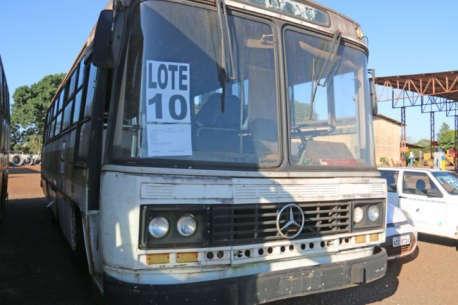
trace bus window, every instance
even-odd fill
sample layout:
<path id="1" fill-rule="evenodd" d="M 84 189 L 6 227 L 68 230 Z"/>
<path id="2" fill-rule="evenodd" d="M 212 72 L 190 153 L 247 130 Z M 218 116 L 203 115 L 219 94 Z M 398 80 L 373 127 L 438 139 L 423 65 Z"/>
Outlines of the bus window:
<path id="1" fill-rule="evenodd" d="M 78 68 L 76 68 L 70 79 L 70 81 L 68 89 L 68 97 L 70 97 L 74 94 L 77 83 L 78 73 Z"/>
<path id="2" fill-rule="evenodd" d="M 53 138 L 55 134 L 54 132 L 55 128 L 55 124 L 56 120 L 54 118 L 51 122 L 49 132 L 48 130 L 49 136 L 49 138 Z"/>
<path id="3" fill-rule="evenodd" d="M 62 120 L 63 114 L 64 113 L 60 112 L 57 117 L 56 119 L 55 126 L 55 131 L 54 135 L 56 136 L 60 134 L 62 125 Z"/>
<path id="4" fill-rule="evenodd" d="M 85 76 L 86 72 L 86 65 L 84 64 L 84 60 L 81 60 L 79 68 L 78 80 L 77 85 L 78 90 L 83 87 L 84 83 Z"/>
<path id="5" fill-rule="evenodd" d="M 73 99 L 69 101 L 65 108 L 64 112 L 63 125 L 62 130 L 66 130 L 72 123 L 72 115 Z"/>
<path id="6" fill-rule="evenodd" d="M 88 79 L 87 86 L 87 90 L 85 102 L 84 113 L 84 117 L 87 118 L 91 116 L 92 112 L 92 106 L 95 92 L 97 73 L 97 68 L 91 64 L 89 67 Z"/>
<path id="7" fill-rule="evenodd" d="M 229 21 L 234 30 L 234 54 L 238 63 L 233 80 L 223 83 L 218 73 L 221 68 L 218 31 L 211 30 L 217 22 L 216 15 L 209 11 L 170 3 L 149 2 L 145 5 L 143 20 L 144 29 L 138 33 L 132 34 L 127 58 L 124 85 L 125 95 L 121 100 L 113 148 L 114 158 L 118 160 L 134 159 L 153 159 L 188 164 L 192 162 L 198 164 L 208 163 L 243 164 L 247 166 L 274 167 L 280 160 L 278 143 L 277 100 L 273 32 L 271 26 L 265 23 L 231 16 Z M 175 99 L 168 100 L 158 91 L 154 91 L 154 84 L 158 79 L 159 71 L 168 75 L 169 83 L 160 85 L 176 91 L 181 91 L 183 95 L 174 95 Z M 173 79 L 174 71 L 181 71 L 181 79 L 188 80 L 178 88 L 179 81 Z M 177 142 L 169 147 L 161 144 L 178 137 Z M 190 22 L 197 26 L 193 29 L 189 29 Z M 141 84 L 149 84 L 148 90 Z M 149 38 L 141 40 L 142 35 Z M 156 112 L 154 106 L 161 110 Z"/>
<path id="8" fill-rule="evenodd" d="M 73 123 L 77 123 L 79 120 L 80 119 L 81 107 L 82 96 L 83 90 L 80 89 L 76 95 L 75 100 L 73 115 Z"/>

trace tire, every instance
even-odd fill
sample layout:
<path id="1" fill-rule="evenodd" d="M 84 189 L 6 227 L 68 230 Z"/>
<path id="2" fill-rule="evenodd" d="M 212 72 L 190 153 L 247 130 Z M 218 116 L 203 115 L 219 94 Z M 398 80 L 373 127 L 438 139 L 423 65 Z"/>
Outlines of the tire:
<path id="1" fill-rule="evenodd" d="M 23 161 L 20 155 L 14 155 L 11 160 L 12 160 L 12 164 L 17 167 L 21 166 L 23 163 Z"/>

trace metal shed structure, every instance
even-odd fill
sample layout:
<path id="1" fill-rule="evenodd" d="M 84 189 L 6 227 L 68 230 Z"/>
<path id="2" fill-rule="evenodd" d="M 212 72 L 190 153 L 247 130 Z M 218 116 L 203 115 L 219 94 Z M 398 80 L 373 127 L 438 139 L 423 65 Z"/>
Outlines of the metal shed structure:
<path id="1" fill-rule="evenodd" d="M 455 149 L 457 145 L 458 135 L 458 71 L 448 71 L 444 72 L 378 77 L 374 78 L 374 83 L 379 86 L 390 89 L 390 96 L 377 96 L 378 102 L 391 102 L 393 108 L 401 109 L 401 121 L 402 125 L 401 142 L 401 151 L 406 151 L 407 146 L 406 137 L 406 108 L 415 107 L 421 107 L 421 112 L 430 115 L 430 136 L 432 145 L 435 141 L 435 113 L 440 112 L 446 112 L 447 117 L 455 117 Z"/>

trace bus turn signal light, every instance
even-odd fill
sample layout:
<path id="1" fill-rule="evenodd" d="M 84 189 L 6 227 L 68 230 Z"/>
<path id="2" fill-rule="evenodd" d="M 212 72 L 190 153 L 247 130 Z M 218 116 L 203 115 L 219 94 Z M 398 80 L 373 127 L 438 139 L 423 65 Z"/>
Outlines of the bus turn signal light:
<path id="1" fill-rule="evenodd" d="M 150 254 L 146 255 L 146 263 L 149 265 L 168 264 L 170 261 L 170 255 L 167 253 L 162 253 L 160 254 Z"/>
<path id="2" fill-rule="evenodd" d="M 176 256 L 176 263 L 189 263 L 198 262 L 198 253 L 196 252 L 190 252 L 186 253 L 177 253 Z"/>
<path id="3" fill-rule="evenodd" d="M 366 235 L 358 235 L 360 236 L 356 236 L 355 239 L 356 244 L 361 244 L 366 243 Z"/>
<path id="4" fill-rule="evenodd" d="M 377 233 L 373 233 L 375 234 L 371 234 L 370 237 L 370 242 L 375 242 L 379 241 L 379 234 Z"/>

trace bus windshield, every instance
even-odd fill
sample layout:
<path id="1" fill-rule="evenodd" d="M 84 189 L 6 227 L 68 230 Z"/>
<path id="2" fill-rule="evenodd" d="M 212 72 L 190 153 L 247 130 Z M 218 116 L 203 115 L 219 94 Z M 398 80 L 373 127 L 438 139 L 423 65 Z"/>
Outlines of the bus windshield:
<path id="1" fill-rule="evenodd" d="M 156 162 L 168 166 L 189 167 L 212 163 L 261 168 L 276 168 L 282 163 L 279 116 L 279 70 L 276 65 L 278 43 L 272 25 L 253 17 L 227 16 L 228 29 L 223 30 L 216 11 L 186 4 L 157 1 L 147 1 L 140 4 L 136 14 L 132 18 L 133 29 L 130 34 L 124 64 L 124 71 L 112 148 L 112 156 L 114 160 Z M 367 55 L 364 51 L 345 44 L 338 33 L 332 39 L 306 34 L 286 28 L 283 41 L 285 51 L 289 117 L 289 129 L 290 145 L 283 150 L 289 149 L 291 169 L 315 168 L 374 168 L 369 90 L 367 72 Z"/>
<path id="2" fill-rule="evenodd" d="M 217 14 L 212 10 L 170 2 L 150 1 L 141 4 L 130 35 L 125 64 L 125 69 L 113 145 L 113 155 L 116 160 L 143 159 L 189 165 L 193 163 L 220 163 L 250 165 L 257 167 L 274 167 L 280 164 L 277 99 L 277 86 L 273 37 L 273 30 L 269 24 L 228 15 L 229 31 L 231 36 L 234 71 L 232 77 L 226 74 L 224 69 L 225 53 L 222 46 Z"/>
<path id="3" fill-rule="evenodd" d="M 290 162 L 297 167 L 345 167 L 360 168 L 373 166 L 372 136 L 369 86 L 367 74 L 367 55 L 361 50 L 343 44 L 337 35 L 333 40 L 321 38 L 314 35 L 301 33 L 287 29 L 285 34 L 288 86 L 288 100 L 290 112 Z"/>

